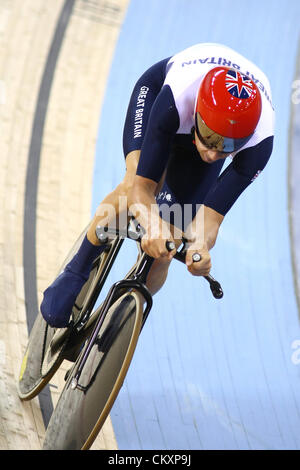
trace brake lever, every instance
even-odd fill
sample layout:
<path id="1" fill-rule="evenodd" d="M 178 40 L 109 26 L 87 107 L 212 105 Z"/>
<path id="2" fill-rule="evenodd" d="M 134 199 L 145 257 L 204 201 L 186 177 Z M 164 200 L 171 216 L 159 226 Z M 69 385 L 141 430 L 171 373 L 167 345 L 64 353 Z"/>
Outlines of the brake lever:
<path id="1" fill-rule="evenodd" d="M 220 283 L 210 275 L 206 276 L 203 276 L 210 285 L 210 288 L 213 295 L 215 299 L 220 299 L 223 297 L 224 293 Z M 176 253 L 174 257 L 178 260 L 184 263 L 185 263 L 186 251 L 186 244 L 188 240 L 187 240 L 183 238 L 183 246 L 180 251 Z M 194 253 L 192 257 L 194 263 L 195 262 L 200 262 L 201 260 L 201 255 L 198 253 Z"/>

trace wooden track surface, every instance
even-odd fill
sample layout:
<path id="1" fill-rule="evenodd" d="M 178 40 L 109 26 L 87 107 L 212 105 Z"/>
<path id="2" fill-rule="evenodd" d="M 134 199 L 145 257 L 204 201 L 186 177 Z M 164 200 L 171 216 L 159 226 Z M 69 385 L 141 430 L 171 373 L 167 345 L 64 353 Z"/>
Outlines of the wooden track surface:
<path id="1" fill-rule="evenodd" d="M 45 429 L 38 398 L 26 403 L 19 400 L 16 387 L 21 361 L 28 338 L 24 287 L 23 250 L 24 198 L 26 187 L 26 174 L 33 122 L 42 77 L 57 22 L 64 4 L 64 0 L 1 0 L 0 5 L 0 178 L 1 211 L 0 218 L 0 449 L 40 449 Z M 99 117 L 109 69 L 119 31 L 129 0 L 90 1 L 76 0 L 65 33 L 55 70 L 43 133 L 37 194 L 36 257 L 38 301 L 42 299 L 42 292 L 52 280 L 74 240 L 90 220 L 91 194 L 95 146 Z M 108 419 L 103 430 L 94 445 L 93 449 L 112 449 L 117 447 L 111 423 Z M 49 385 L 54 406 L 63 384 L 63 376 L 69 364 L 65 364 Z"/>

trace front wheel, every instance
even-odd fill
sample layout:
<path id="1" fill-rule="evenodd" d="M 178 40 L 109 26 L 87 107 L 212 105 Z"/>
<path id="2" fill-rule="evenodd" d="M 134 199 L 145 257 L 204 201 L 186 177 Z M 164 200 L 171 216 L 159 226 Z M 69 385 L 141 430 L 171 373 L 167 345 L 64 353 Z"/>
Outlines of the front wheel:
<path id="1" fill-rule="evenodd" d="M 108 415 L 122 385 L 131 361 L 138 339 L 142 325 L 143 311 L 143 305 L 141 295 L 133 291 L 125 294 L 112 305 L 108 312 L 83 368 L 78 383 L 74 385 L 74 380 L 79 362 L 84 352 L 84 348 L 71 371 L 56 407 L 53 413 L 46 432 L 43 450 L 50 450 L 88 450 L 93 443 L 103 425 Z"/>
<path id="2" fill-rule="evenodd" d="M 46 385 L 58 369 L 63 359 L 58 359 L 54 365 L 49 369 L 47 374 L 43 376 L 41 371 L 44 354 L 54 335 L 56 330 L 47 325 L 41 314 L 39 313 L 36 319 L 30 334 L 26 350 L 22 361 L 18 383 L 18 391 L 19 397 L 23 400 L 29 400 L 36 396 Z"/>

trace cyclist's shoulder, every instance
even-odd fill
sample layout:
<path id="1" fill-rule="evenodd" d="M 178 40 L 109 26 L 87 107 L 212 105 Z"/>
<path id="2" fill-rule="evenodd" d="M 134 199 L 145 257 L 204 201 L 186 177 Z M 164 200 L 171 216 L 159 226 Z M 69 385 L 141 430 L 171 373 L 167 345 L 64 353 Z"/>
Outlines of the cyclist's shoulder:
<path id="1" fill-rule="evenodd" d="M 233 160 L 236 168 L 241 164 L 244 168 L 248 167 L 250 169 L 255 168 L 259 169 L 260 167 L 263 168 L 269 159 L 273 151 L 274 135 L 270 135 L 264 137 L 254 138 L 240 150 L 236 153 L 232 155 Z"/>

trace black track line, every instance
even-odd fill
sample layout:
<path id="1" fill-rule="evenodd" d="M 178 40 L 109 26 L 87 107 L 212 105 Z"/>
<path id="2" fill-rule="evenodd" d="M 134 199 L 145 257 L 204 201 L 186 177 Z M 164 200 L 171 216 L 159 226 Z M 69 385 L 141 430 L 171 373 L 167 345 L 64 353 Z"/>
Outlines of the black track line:
<path id="1" fill-rule="evenodd" d="M 28 332 L 30 332 L 36 317 L 38 310 L 37 279 L 36 278 L 36 214 L 39 170 L 44 128 L 48 104 L 57 61 L 60 52 L 64 37 L 72 12 L 74 6 L 75 0 L 65 0 L 56 27 L 49 51 L 42 78 L 37 101 L 34 118 L 29 151 L 27 168 L 24 205 L 23 240 L 23 257 L 24 277 L 25 303 Z M 48 385 L 39 396 L 41 411 L 46 428 L 53 411 L 53 405 Z"/>

